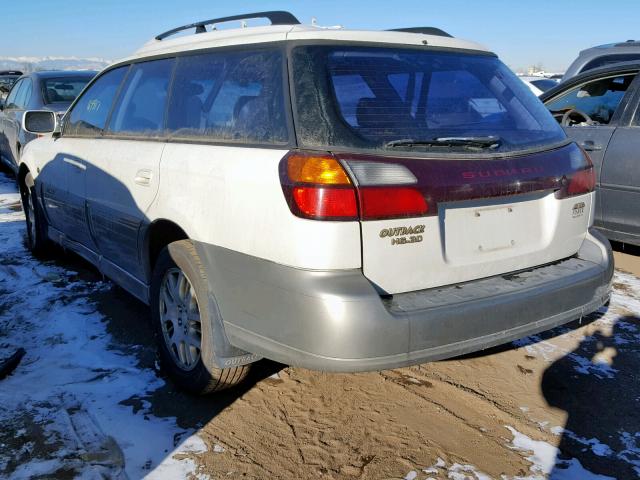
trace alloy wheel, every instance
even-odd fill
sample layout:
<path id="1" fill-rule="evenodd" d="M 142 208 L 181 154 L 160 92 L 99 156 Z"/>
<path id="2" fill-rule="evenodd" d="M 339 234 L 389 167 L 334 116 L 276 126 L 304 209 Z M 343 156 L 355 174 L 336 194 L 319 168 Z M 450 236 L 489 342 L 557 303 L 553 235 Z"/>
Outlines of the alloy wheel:
<path id="1" fill-rule="evenodd" d="M 171 268 L 166 271 L 161 283 L 159 296 L 160 318 L 164 341 L 174 361 L 179 368 L 186 371 L 192 370 L 197 364 L 201 356 L 202 333 L 199 304 L 192 285 L 182 271 L 178 268 Z"/>

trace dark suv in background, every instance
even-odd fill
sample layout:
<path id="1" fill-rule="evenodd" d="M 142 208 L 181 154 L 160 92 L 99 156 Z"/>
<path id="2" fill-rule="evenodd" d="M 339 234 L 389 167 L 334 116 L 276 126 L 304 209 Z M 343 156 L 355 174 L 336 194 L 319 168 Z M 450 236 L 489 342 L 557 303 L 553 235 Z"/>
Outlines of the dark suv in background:
<path id="1" fill-rule="evenodd" d="M 5 99 L 11 89 L 13 85 L 19 77 L 23 75 L 22 71 L 12 70 L 5 70 L 0 72 L 0 99 Z"/>
<path id="2" fill-rule="evenodd" d="M 623 42 L 600 45 L 581 51 L 579 55 L 569 67 L 563 77 L 562 81 L 565 81 L 581 73 L 601 67 L 621 62 L 640 61 L 640 41 L 632 40 L 628 40 Z"/>

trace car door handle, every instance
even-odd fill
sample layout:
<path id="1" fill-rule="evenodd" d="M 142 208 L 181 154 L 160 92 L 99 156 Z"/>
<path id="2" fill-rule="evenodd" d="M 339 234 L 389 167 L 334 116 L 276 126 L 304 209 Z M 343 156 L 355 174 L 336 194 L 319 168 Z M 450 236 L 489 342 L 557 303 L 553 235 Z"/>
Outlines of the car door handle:
<path id="1" fill-rule="evenodd" d="M 590 140 L 586 140 L 578 145 L 587 151 L 600 151 L 602 150 L 602 146 Z"/>
<path id="2" fill-rule="evenodd" d="M 81 162 L 68 158 L 65 157 L 63 160 L 64 162 L 73 166 L 81 170 L 85 171 L 87 167 L 86 166 L 86 165 Z"/>
<path id="3" fill-rule="evenodd" d="M 153 172 L 149 170 L 145 169 L 141 170 L 139 170 L 136 174 L 134 181 L 137 184 L 143 186 L 150 186 L 153 175 Z"/>

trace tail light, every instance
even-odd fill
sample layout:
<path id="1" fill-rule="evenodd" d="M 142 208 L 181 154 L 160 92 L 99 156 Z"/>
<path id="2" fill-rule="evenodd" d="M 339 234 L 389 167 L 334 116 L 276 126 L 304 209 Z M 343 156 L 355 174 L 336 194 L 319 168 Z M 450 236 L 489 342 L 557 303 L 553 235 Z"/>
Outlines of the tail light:
<path id="1" fill-rule="evenodd" d="M 562 183 L 562 187 L 556 194 L 556 198 L 565 198 L 573 196 L 585 194 L 594 191 L 596 184 L 596 176 L 593 164 L 588 154 L 583 149 L 576 150 L 576 154 L 572 157 L 572 165 L 575 169 L 572 173 L 564 177 Z"/>
<path id="2" fill-rule="evenodd" d="M 504 197 L 539 192 L 555 192 L 555 196 L 560 199 L 588 193 L 595 189 L 596 181 L 594 166 L 588 154 L 573 143 L 563 147 L 530 155 L 501 159 L 442 159 L 395 157 L 352 153 L 348 154 L 291 150 L 280 162 L 280 178 L 284 194 L 291 211 L 299 217 L 316 220 L 373 220 L 416 217 L 437 215 L 439 207 L 443 203 Z"/>
<path id="3" fill-rule="evenodd" d="M 280 176 L 284 193 L 292 213 L 303 218 L 319 220 L 358 220 L 358 211 L 356 193 L 355 188 L 347 174 L 337 159 L 329 154 L 321 154 L 292 151 L 285 156 L 280 165 Z"/>
<path id="4" fill-rule="evenodd" d="M 419 190 L 411 186 L 417 182 L 416 178 L 407 168 L 400 165 L 375 162 L 352 162 L 346 161 L 344 166 L 332 154 L 292 151 L 283 158 L 280 168 L 281 181 L 284 193 L 292 213 L 303 218 L 318 220 L 367 220 L 412 217 L 425 215 L 428 211 L 428 204 Z"/>

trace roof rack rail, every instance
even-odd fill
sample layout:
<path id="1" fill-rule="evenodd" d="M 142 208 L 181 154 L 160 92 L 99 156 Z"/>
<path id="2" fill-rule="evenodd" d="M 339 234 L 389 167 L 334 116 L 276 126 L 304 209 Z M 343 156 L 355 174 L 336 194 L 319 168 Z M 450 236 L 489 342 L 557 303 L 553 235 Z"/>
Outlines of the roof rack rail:
<path id="1" fill-rule="evenodd" d="M 155 40 L 161 40 L 185 30 L 195 28 L 195 33 L 207 33 L 206 26 L 226 22 L 259 18 L 266 18 L 270 20 L 272 25 L 296 25 L 300 24 L 299 20 L 292 14 L 286 11 L 266 11 L 264 12 L 259 12 L 213 19 L 197 22 L 172 29 L 156 36 Z"/>
<path id="2" fill-rule="evenodd" d="M 391 29 L 388 31 L 393 31 L 411 33 L 416 33 L 420 34 L 440 36 L 453 38 L 452 35 L 439 28 L 435 27 L 408 27 L 406 28 L 401 28 Z"/>

